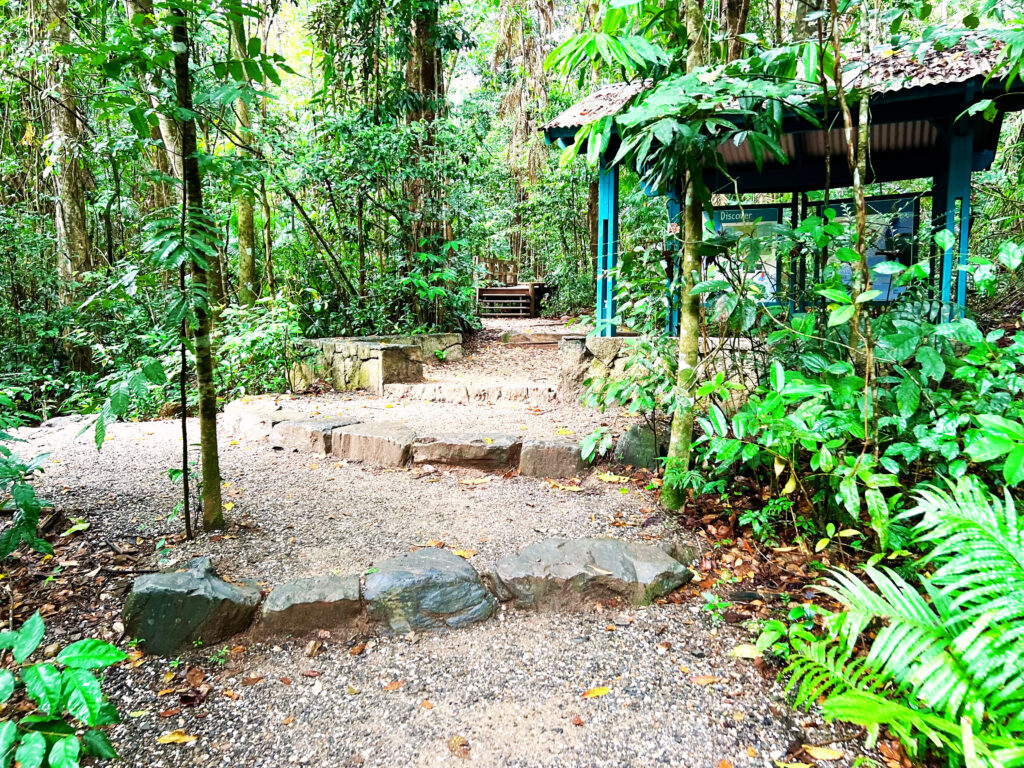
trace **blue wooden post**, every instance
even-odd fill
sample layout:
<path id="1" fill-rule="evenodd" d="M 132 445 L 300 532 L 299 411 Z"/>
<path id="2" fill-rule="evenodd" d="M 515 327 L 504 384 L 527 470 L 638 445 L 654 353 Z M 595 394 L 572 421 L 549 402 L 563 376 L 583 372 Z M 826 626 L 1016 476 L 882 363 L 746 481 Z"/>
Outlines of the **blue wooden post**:
<path id="1" fill-rule="evenodd" d="M 933 193 L 933 221 L 935 226 L 950 231 L 954 238 L 950 246 L 942 253 L 939 279 L 941 303 L 949 307 L 946 317 L 950 320 L 963 316 L 966 299 L 967 277 L 963 270 L 967 264 L 970 223 L 971 181 L 974 136 L 973 125 L 963 120 L 952 127 L 947 148 L 947 153 L 934 180 Z M 958 271 L 956 282 L 956 295 L 954 300 L 952 292 L 954 270 Z"/>
<path id="2" fill-rule="evenodd" d="M 619 170 L 617 165 L 610 165 L 606 156 L 602 155 L 599 165 L 598 206 L 598 249 L 596 318 L 600 336 L 616 336 L 616 328 L 611 322 L 616 314 L 615 281 L 613 273 L 617 266 L 617 258 L 619 247 Z"/>
<path id="3" fill-rule="evenodd" d="M 666 281 L 667 302 L 666 331 L 669 336 L 678 336 L 679 329 L 680 311 L 679 305 L 680 299 L 679 293 L 681 264 L 680 249 L 681 244 L 682 210 L 681 193 L 677 184 L 668 189 L 667 206 L 669 227 L 670 231 L 666 240 L 667 250 L 667 258 L 671 262 L 666 265 L 669 276 Z"/>

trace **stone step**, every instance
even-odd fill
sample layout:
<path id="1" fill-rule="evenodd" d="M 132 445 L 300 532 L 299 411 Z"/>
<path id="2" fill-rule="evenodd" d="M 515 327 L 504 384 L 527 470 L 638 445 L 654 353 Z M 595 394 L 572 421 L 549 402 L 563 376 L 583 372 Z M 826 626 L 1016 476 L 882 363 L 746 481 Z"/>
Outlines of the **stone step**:
<path id="1" fill-rule="evenodd" d="M 425 382 L 408 384 L 389 384 L 384 386 L 384 397 L 391 399 L 405 399 L 462 404 L 524 403 L 535 405 L 543 405 L 557 402 L 558 395 L 555 387 L 543 385 L 533 385 L 463 384 L 452 382 Z"/>

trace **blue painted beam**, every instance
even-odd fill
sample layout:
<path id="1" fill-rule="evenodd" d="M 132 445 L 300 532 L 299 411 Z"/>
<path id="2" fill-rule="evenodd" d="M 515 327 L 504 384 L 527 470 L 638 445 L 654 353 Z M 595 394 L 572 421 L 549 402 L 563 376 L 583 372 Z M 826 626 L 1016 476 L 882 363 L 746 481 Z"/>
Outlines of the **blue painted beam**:
<path id="1" fill-rule="evenodd" d="M 667 268 L 666 291 L 667 296 L 666 319 L 666 331 L 669 336 L 678 336 L 680 315 L 680 295 L 681 246 L 682 206 L 678 185 L 674 185 L 668 192 L 667 207 L 669 230 L 666 245 L 668 263 Z"/>
<path id="2" fill-rule="evenodd" d="M 615 294 L 616 290 L 614 272 L 617 267 L 617 260 L 619 248 L 619 170 L 617 165 L 610 165 L 607 155 L 602 155 L 599 165 L 598 204 L 598 252 L 596 318 L 599 336 L 616 336 L 616 328 L 612 323 L 617 311 Z"/>
<path id="3" fill-rule="evenodd" d="M 971 182 L 974 136 L 973 128 L 969 121 L 961 121 L 956 124 L 949 133 L 945 156 L 934 179 L 932 211 L 934 227 L 952 232 L 953 239 L 949 248 L 945 249 L 938 260 L 939 271 L 938 280 L 940 301 L 948 309 L 944 314 L 945 319 L 951 320 L 963 316 L 966 302 L 968 242 L 970 227 Z"/>

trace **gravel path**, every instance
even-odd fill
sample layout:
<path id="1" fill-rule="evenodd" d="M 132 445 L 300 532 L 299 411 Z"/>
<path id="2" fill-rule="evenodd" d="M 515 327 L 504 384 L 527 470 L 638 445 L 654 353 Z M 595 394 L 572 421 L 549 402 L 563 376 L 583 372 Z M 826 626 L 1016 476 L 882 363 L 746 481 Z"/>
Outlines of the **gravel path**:
<path id="1" fill-rule="evenodd" d="M 260 768 L 292 764 L 316 766 L 449 766 L 463 764 L 447 746 L 454 736 L 467 740 L 471 766 L 675 766 L 687 768 L 774 766 L 792 743 L 825 743 L 838 735 L 787 709 L 779 686 L 767 683 L 752 665 L 726 656 L 741 636 L 733 629 L 711 627 L 709 616 L 693 606 L 663 606 L 615 614 L 616 625 L 609 614 L 539 615 L 506 611 L 492 622 L 450 634 L 371 640 L 361 655 L 351 655 L 349 637 L 328 637 L 319 656 L 307 658 L 303 641 L 282 641 L 279 646 L 253 645 L 229 655 L 224 666 L 211 668 L 206 683 L 212 687 L 205 704 L 162 719 L 158 713 L 175 704 L 174 696 L 156 697 L 170 669 L 165 661 L 147 660 L 136 669 L 116 671 L 112 686 L 121 710 L 137 714 L 111 734 L 133 766 L 227 765 Z M 186 746 L 157 745 L 158 735 L 177 729 L 200 738 Z M 604 685 L 611 691 L 600 698 L 582 699 L 582 692 Z"/>
<path id="2" fill-rule="evenodd" d="M 694 600 L 645 608 L 558 615 L 503 610 L 497 619 L 458 632 L 402 638 L 321 633 L 319 655 L 307 656 L 308 638 L 234 639 L 221 648 L 199 648 L 174 661 L 147 657 L 111 670 L 108 688 L 125 721 L 110 734 L 128 766 L 325 766 L 481 766 L 680 766 L 684 768 L 773 767 L 794 745 L 830 743 L 838 734 L 786 708 L 780 687 L 748 662 L 727 654 L 751 635 L 739 626 L 719 625 Z M 473 471 L 429 472 L 377 469 L 315 456 L 274 451 L 265 443 L 247 444 L 222 436 L 221 457 L 228 530 L 184 543 L 171 537 L 162 565 L 181 564 L 195 555 L 210 554 L 223 576 L 255 579 L 266 587 L 295 576 L 325 572 L 352 573 L 432 539 L 455 549 L 477 550 L 470 562 L 483 572 L 499 557 L 547 536 L 609 535 L 655 541 L 669 534 L 651 494 L 636 483 L 602 483 L 592 472 L 575 491 L 532 478 L 485 476 Z M 113 424 L 101 453 L 75 422 L 23 431 L 19 453 L 51 452 L 39 491 L 70 519 L 83 517 L 91 524 L 82 541 L 127 543 L 145 554 L 138 567 L 156 567 L 158 540 L 180 533 L 181 519 L 167 519 L 179 496 L 166 471 L 181 459 L 178 422 Z M 563 404 L 544 410 L 518 404 L 467 406 L 409 402 L 396 404 L 363 395 L 343 394 L 293 400 L 285 406 L 318 409 L 325 415 L 355 413 L 443 431 L 483 431 L 577 437 L 610 417 Z M 536 349 L 490 347 L 484 338 L 461 373 L 500 376 L 509 369 L 540 379 L 552 361 Z M 194 676 L 202 669 L 206 698 L 194 707 L 179 703 L 177 691 L 195 686 Z M 108 636 L 116 632 L 113 612 L 88 624 L 90 634 Z M 187 744 L 158 744 L 157 737 L 177 729 L 197 739 Z M 583 700 L 583 691 L 607 685 L 608 695 Z M 127 579 L 101 597 L 115 605 Z M 829 766 L 848 766 L 854 756 L 846 743 L 847 757 Z M 67 616 L 68 632 L 82 632 Z"/>

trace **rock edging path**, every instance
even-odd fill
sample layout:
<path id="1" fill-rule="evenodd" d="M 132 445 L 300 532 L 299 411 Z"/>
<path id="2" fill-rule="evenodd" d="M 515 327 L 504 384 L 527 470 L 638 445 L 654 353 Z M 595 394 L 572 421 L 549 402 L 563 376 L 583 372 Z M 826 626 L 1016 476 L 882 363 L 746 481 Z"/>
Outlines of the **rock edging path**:
<path id="1" fill-rule="evenodd" d="M 499 602 L 514 601 L 515 607 L 542 610 L 581 609 L 612 598 L 643 606 L 689 582 L 693 575 L 683 562 L 655 546 L 612 538 L 558 539 L 545 539 L 499 561 L 492 571 L 482 577 L 467 560 L 447 550 L 428 547 L 385 560 L 361 575 L 328 575 L 293 580 L 274 587 L 260 606 L 260 591 L 250 584 L 233 585 L 217 577 L 209 558 L 196 558 L 182 571 L 144 575 L 136 579 L 124 607 L 125 632 L 139 641 L 146 652 L 171 656 L 199 643 L 216 643 L 252 628 L 261 635 L 300 634 L 321 629 L 377 625 L 393 633 L 455 629 L 490 619 L 496 612 Z M 693 559 L 692 550 L 672 553 L 686 561 Z"/>
<path id="2" fill-rule="evenodd" d="M 576 476 L 586 469 L 576 441 L 548 439 L 542 440 L 525 439 L 519 435 L 487 434 L 419 434 L 404 424 L 388 421 L 361 421 L 343 418 L 313 418 L 301 413 L 290 411 L 268 398 L 256 397 L 232 401 L 224 409 L 225 426 L 232 435 L 251 441 L 266 440 L 277 449 L 328 455 L 384 467 L 428 464 L 467 467 L 491 471 L 504 471 L 518 468 L 520 475 L 547 478 L 563 478 Z"/>

